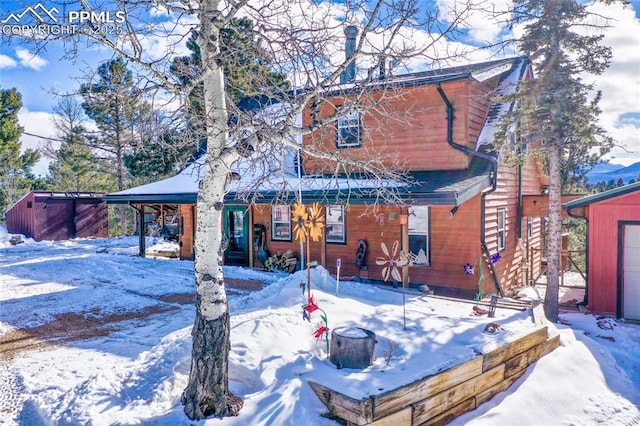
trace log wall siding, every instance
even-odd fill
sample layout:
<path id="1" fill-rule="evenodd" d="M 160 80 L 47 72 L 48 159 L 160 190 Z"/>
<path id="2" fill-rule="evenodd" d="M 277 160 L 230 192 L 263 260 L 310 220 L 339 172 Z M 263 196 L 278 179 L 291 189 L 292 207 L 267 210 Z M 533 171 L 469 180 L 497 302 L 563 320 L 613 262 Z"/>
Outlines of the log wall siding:
<path id="1" fill-rule="evenodd" d="M 527 234 L 527 217 L 523 217 L 522 230 L 522 238 L 526 241 L 530 263 L 528 277 L 530 279 L 535 279 L 541 275 L 542 250 L 541 252 L 543 242 L 542 237 L 542 218 L 538 217 L 533 217 L 533 230 L 531 238 Z M 522 185 L 524 195 L 541 194 L 542 186 L 547 184 L 547 177 L 541 174 L 542 165 L 540 159 L 531 157 L 526 159 L 523 166 L 522 177 L 523 184 Z"/>
<path id="2" fill-rule="evenodd" d="M 332 123 L 304 138 L 304 143 L 331 152 L 337 151 L 352 158 L 365 159 L 375 155 L 391 167 L 401 166 L 404 171 L 461 169 L 468 168 L 470 158 L 447 144 L 447 118 L 446 105 L 438 93 L 435 84 L 415 87 L 398 89 L 401 93 L 389 90 L 384 95 L 375 111 L 364 115 L 362 126 L 364 130 L 362 147 L 336 149 L 336 124 Z M 453 137 L 457 143 L 474 148 L 489 106 L 489 99 L 484 97 L 495 83 L 478 83 L 465 80 L 443 83 L 442 88 L 455 109 Z M 312 158 L 304 158 L 305 173 L 320 173 L 327 170 L 327 164 Z M 327 106 L 319 109 L 321 118 L 326 118 L 335 113 L 335 108 Z M 308 126 L 311 122 L 311 116 L 307 111 L 304 115 L 304 124 Z M 340 105 L 342 101 L 335 99 L 330 105 Z M 388 153 L 400 153 L 395 156 Z"/>
<path id="3" fill-rule="evenodd" d="M 465 263 L 475 264 L 481 255 L 480 238 L 480 211 L 481 197 L 479 195 L 461 205 L 453 218 L 450 217 L 451 206 L 434 206 L 430 208 L 431 218 L 430 237 L 431 251 L 431 265 L 410 267 L 410 273 L 411 283 L 429 284 L 456 287 L 464 289 L 475 289 L 477 285 L 477 276 L 465 276 L 463 267 Z"/>
<path id="4" fill-rule="evenodd" d="M 517 285 L 526 285 L 525 277 L 520 275 L 524 266 L 523 247 L 518 244 L 517 224 L 518 218 L 518 171 L 517 167 L 501 163 L 498 170 L 498 182 L 496 191 L 486 196 L 485 211 L 485 240 L 491 254 L 498 252 L 498 226 L 497 219 L 499 210 L 504 209 L 506 214 L 505 231 L 505 249 L 500 252 L 502 259 L 495 266 L 502 288 L 505 290 Z M 534 159 L 529 159 L 522 165 L 522 194 L 533 193 L 539 193 L 541 188 L 536 166 Z M 529 248 L 540 248 L 541 238 L 540 221 L 537 217 L 534 221 L 534 237 L 529 242 Z M 534 263 L 530 266 L 537 276 L 540 270 L 541 255 L 538 251 L 534 258 Z M 526 243 L 527 237 L 526 219 L 522 218 L 521 234 L 523 243 Z M 490 279 L 483 287 L 483 292 L 494 293 L 495 289 Z"/>
<path id="5" fill-rule="evenodd" d="M 183 260 L 194 260 L 194 235 L 196 223 L 196 212 L 195 205 L 179 205 L 179 222 L 180 226 L 179 233 L 180 259 Z"/>
<path id="6" fill-rule="evenodd" d="M 366 207 L 352 205 L 345 208 L 346 244 L 332 243 L 325 243 L 326 255 L 326 268 L 333 274 L 337 273 L 336 266 L 337 258 L 342 260 L 341 274 L 345 276 L 360 276 L 360 270 L 355 264 L 357 246 L 360 239 L 364 239 L 367 243 L 368 248 L 365 262 L 371 278 L 379 279 L 382 268 L 375 265 L 375 257 L 381 255 L 380 242 L 385 241 L 390 250 L 394 241 L 400 241 L 400 225 L 399 220 L 400 208 L 392 206 L 381 206 L 375 211 L 368 211 Z M 256 205 L 254 209 L 254 223 L 264 224 L 267 230 L 267 238 L 266 249 L 270 255 L 289 250 L 300 260 L 300 245 L 296 240 L 286 241 L 271 240 L 271 205 Z M 321 257 L 321 242 L 310 242 L 310 258 L 320 263 Z M 392 210 L 396 216 L 396 220 L 389 220 L 389 214 Z"/>
<path id="7" fill-rule="evenodd" d="M 475 289 L 477 284 L 477 276 L 465 276 L 463 268 L 464 263 L 474 263 L 480 256 L 480 194 L 461 206 L 453 218 L 450 217 L 451 206 L 430 206 L 430 266 L 412 266 L 409 270 L 411 284 L 430 284 L 469 289 Z M 346 208 L 346 244 L 326 243 L 326 269 L 334 275 L 337 271 L 336 266 L 337 258 L 341 259 L 341 275 L 346 276 L 360 276 L 361 270 L 354 264 L 358 241 L 362 239 L 367 242 L 367 254 L 364 262 L 370 279 L 381 280 L 383 266 L 376 265 L 376 258 L 384 256 L 381 247 L 383 241 L 390 251 L 395 241 L 401 242 L 400 208 L 395 206 L 380 206 L 375 210 L 359 205 L 351 205 Z M 256 205 L 253 213 L 254 223 L 264 224 L 267 229 L 267 240 L 266 249 L 270 255 L 289 250 L 300 260 L 300 246 L 298 242 L 275 241 L 271 240 L 271 205 Z M 321 263 L 321 242 L 311 242 L 311 259 Z M 392 211 L 395 215 L 395 219 L 389 219 Z M 484 274 L 489 277 L 488 270 Z"/>
<path id="8" fill-rule="evenodd" d="M 492 93 L 498 82 L 498 78 L 494 78 L 484 82 L 480 82 L 473 80 L 470 81 L 469 86 L 468 101 L 467 118 L 466 122 L 468 127 L 467 136 L 467 140 L 471 143 L 470 147 L 475 148 L 479 136 L 484 126 L 491 103 Z M 456 118 L 461 118 L 457 111 L 457 107 L 454 102 L 454 108 L 456 108 Z"/>
<path id="9" fill-rule="evenodd" d="M 542 235 L 542 218 L 537 217 L 533 219 L 532 237 L 528 237 L 527 232 L 527 218 L 523 217 L 523 236 L 527 241 L 529 250 L 533 250 L 533 254 L 529 253 L 530 264 L 529 265 L 529 279 L 536 279 L 542 272 L 542 246 L 543 242 Z M 542 167 L 540 158 L 529 157 L 523 166 L 522 176 L 523 184 L 522 183 L 523 194 L 537 194 L 541 192 L 542 186 L 547 184 L 548 179 L 545 175 L 541 174 Z"/>
<path id="10" fill-rule="evenodd" d="M 640 192 L 635 192 L 588 205 L 589 229 L 589 242 L 588 276 L 589 284 L 588 307 L 594 312 L 610 315 L 617 315 L 618 254 L 618 221 L 640 221 Z"/>

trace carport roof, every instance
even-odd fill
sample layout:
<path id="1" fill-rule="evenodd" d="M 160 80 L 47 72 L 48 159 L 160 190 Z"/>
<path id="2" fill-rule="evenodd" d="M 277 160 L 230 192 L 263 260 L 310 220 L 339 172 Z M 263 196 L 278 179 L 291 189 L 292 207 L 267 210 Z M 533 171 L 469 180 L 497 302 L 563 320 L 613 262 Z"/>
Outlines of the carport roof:
<path id="1" fill-rule="evenodd" d="M 410 174 L 415 184 L 405 184 L 389 181 L 388 188 L 394 191 L 398 197 L 410 204 L 421 205 L 449 205 L 458 206 L 492 185 L 490 168 L 483 165 L 481 160 L 475 160 L 469 169 L 463 170 L 428 171 L 414 172 Z M 352 204 L 361 204 L 379 202 L 379 182 L 369 179 L 346 178 L 336 179 L 302 176 L 302 198 L 306 202 L 334 203 L 347 200 Z M 172 178 L 104 196 L 106 202 L 112 204 L 195 204 L 197 200 L 197 182 L 190 182 L 195 178 L 176 175 Z M 297 186 L 298 178 L 294 176 L 288 179 L 287 189 L 281 190 L 265 187 L 255 191 L 256 203 L 291 202 L 297 200 Z M 228 203 L 239 202 L 239 193 L 232 190 L 224 197 Z"/>

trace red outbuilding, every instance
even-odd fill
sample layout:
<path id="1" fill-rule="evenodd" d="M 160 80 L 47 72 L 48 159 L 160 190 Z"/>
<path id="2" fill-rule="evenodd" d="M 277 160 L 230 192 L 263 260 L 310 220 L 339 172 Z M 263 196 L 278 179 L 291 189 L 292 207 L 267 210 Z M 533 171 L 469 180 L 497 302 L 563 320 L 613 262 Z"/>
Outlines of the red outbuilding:
<path id="1" fill-rule="evenodd" d="M 619 318 L 640 320 L 640 182 L 639 182 L 568 202 L 565 206 L 570 215 L 585 218 L 588 222 L 588 284 L 588 307 L 595 313 L 614 315 Z"/>
<path id="2" fill-rule="evenodd" d="M 108 237 L 107 205 L 102 200 L 102 194 L 90 192 L 67 192 L 33 191 L 23 197 L 5 212 L 7 228 L 10 233 L 21 234 L 39 241 L 44 240 L 63 240 L 73 238 L 100 237 Z"/>

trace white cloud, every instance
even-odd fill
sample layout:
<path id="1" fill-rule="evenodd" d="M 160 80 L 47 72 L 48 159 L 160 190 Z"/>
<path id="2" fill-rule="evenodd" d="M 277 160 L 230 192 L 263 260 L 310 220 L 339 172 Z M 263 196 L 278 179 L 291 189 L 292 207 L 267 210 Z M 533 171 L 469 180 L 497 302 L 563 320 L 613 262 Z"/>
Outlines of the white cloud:
<path id="1" fill-rule="evenodd" d="M 56 139 L 56 130 L 51 119 L 56 115 L 51 113 L 42 111 L 29 111 L 28 109 L 22 108 L 19 113 L 18 117 L 20 124 L 29 135 L 23 134 L 21 138 L 21 147 L 23 152 L 27 149 L 34 149 L 38 150 L 55 149 L 59 148 L 59 143 L 46 138 Z M 43 155 L 41 155 L 41 160 L 34 166 L 34 173 L 37 175 L 45 175 L 48 171 L 48 166 L 51 160 Z"/>
<path id="2" fill-rule="evenodd" d="M 498 41 L 500 35 L 504 30 L 504 22 L 511 17 L 508 12 L 513 6 L 511 0 L 473 1 L 447 0 L 436 0 L 436 6 L 442 15 L 450 21 L 456 20 L 460 22 L 460 28 L 467 29 L 471 41 L 479 43 L 492 43 Z"/>
<path id="3" fill-rule="evenodd" d="M 197 16 L 185 15 L 174 13 L 168 13 L 165 9 L 154 7 L 150 11 L 151 20 L 147 15 L 143 18 L 137 17 L 135 21 L 133 17 L 128 17 L 134 26 L 140 29 L 137 40 L 141 49 L 143 60 L 155 62 L 178 56 L 188 56 L 192 52 L 186 48 L 186 42 L 190 37 L 190 33 L 197 23 Z M 132 52 L 132 47 L 129 43 L 129 39 L 125 37 L 121 39 L 123 49 L 128 52 Z"/>
<path id="4" fill-rule="evenodd" d="M 17 66 L 17 62 L 12 58 L 6 55 L 0 54 L 0 69 L 9 68 L 13 68 Z"/>
<path id="5" fill-rule="evenodd" d="M 612 154 L 612 162 L 628 165 L 640 160 L 640 106 L 640 47 L 640 21 L 636 16 L 635 9 L 639 5 L 630 5 L 623 9 L 620 5 L 594 5 L 591 10 L 602 15 L 614 18 L 610 23 L 611 27 L 605 30 L 603 44 L 612 48 L 613 55 L 610 66 L 603 75 L 599 76 L 595 81 L 596 88 L 602 91 L 601 110 L 601 124 L 624 149 L 616 149 Z M 630 116 L 636 120 L 629 119 Z"/>
<path id="6" fill-rule="evenodd" d="M 27 49 L 17 48 L 16 51 L 16 55 L 20 61 L 20 65 L 38 71 L 49 63 L 43 58 L 26 50 Z"/>

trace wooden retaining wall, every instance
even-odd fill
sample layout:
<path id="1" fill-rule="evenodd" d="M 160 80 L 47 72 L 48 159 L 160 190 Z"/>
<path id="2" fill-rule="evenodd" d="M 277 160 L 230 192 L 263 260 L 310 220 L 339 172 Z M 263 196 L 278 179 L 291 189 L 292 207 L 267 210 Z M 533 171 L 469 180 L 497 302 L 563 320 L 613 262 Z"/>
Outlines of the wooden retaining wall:
<path id="1" fill-rule="evenodd" d="M 444 425 L 460 415 L 473 410 L 507 388 L 525 372 L 527 367 L 559 346 L 560 341 L 558 335 L 548 339 L 547 327 L 542 327 L 537 330 L 499 348 L 488 352 L 459 365 L 392 390 L 360 400 L 352 398 L 313 382 L 308 383 L 333 416 L 347 421 L 349 425 L 401 426 L 428 425 Z"/>

